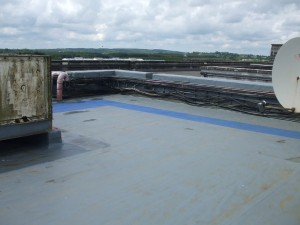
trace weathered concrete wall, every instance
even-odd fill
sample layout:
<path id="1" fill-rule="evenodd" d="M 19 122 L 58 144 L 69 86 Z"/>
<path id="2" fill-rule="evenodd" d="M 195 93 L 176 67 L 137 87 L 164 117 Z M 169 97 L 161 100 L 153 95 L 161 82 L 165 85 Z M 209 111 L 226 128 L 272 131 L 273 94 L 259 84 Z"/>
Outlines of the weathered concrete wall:
<path id="1" fill-rule="evenodd" d="M 51 109 L 51 98 L 49 98 L 50 87 L 50 58 L 42 56 L 0 56 L 0 125 L 17 123 L 27 123 L 31 121 L 50 119 L 52 114 Z"/>

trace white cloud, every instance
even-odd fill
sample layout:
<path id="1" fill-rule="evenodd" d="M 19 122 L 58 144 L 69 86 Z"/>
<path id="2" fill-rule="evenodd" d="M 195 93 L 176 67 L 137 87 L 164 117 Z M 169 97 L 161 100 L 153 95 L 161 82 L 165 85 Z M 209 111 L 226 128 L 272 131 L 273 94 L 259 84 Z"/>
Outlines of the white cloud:
<path id="1" fill-rule="evenodd" d="M 19 0 L 0 0 L 0 48 L 48 48 L 71 47 L 104 47 L 159 48 L 186 51 L 227 51 L 244 53 L 269 54 L 270 43 L 282 43 L 295 36 L 300 36 L 300 2 L 295 0 L 253 0 L 251 2 L 244 0 L 142 0 L 138 1 L 126 0 L 111 1 L 107 0 L 31 0 L 27 1 Z"/>

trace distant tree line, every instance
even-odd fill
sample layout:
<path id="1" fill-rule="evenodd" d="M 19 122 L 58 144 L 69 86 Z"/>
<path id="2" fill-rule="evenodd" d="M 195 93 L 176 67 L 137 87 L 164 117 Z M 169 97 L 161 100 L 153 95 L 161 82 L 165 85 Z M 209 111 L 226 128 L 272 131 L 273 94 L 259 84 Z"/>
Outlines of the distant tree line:
<path id="1" fill-rule="evenodd" d="M 245 60 L 254 61 L 268 61 L 270 57 L 266 56 L 247 54 L 241 54 L 226 52 L 218 52 L 218 51 L 210 53 L 204 52 L 197 52 L 187 53 L 175 51 L 170 51 L 157 49 L 153 50 L 141 49 L 102 49 L 104 48 L 96 49 L 77 48 L 59 49 L 6 49 L 0 49 L 0 54 L 22 54 L 47 55 L 51 56 L 52 60 L 60 60 L 64 58 L 73 58 L 77 57 L 90 58 L 107 58 L 105 59 L 114 58 L 140 58 L 146 60 L 154 60 L 177 61 L 212 60 L 213 61 L 241 61 Z"/>

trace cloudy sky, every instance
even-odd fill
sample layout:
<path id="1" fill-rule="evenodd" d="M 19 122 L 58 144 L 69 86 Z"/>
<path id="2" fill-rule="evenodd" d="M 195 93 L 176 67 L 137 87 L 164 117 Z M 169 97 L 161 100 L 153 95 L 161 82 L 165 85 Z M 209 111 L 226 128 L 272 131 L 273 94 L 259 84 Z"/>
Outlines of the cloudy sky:
<path id="1" fill-rule="evenodd" d="M 271 43 L 283 43 L 293 37 L 300 36 L 300 0 L 294 0 L 114 0 L 0 0 L 0 48 L 64 48 L 75 47 L 98 48 L 139 48 L 177 50 L 187 52 L 197 51 L 204 52 L 222 51 L 269 55 Z"/>

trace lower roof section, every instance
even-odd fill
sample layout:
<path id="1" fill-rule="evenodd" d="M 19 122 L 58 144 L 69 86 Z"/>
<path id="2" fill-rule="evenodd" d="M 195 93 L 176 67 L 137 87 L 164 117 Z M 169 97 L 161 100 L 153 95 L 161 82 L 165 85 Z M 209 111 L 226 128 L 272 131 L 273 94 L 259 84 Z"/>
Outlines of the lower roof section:
<path id="1" fill-rule="evenodd" d="M 299 123 L 278 120 L 252 116 L 224 110 L 190 106 L 183 103 L 134 96 L 112 95 L 85 99 L 83 98 L 54 104 L 54 125 L 62 130 L 63 144 L 55 144 L 46 149 L 30 145 L 23 145 L 12 150 L 8 143 L 1 146 L 0 195 L 1 199 L 0 212 L 0 222 L 6 224 L 143 224 L 279 224 L 295 225 L 300 223 L 300 156 Z"/>

